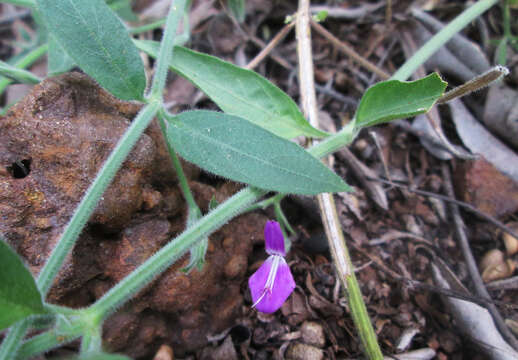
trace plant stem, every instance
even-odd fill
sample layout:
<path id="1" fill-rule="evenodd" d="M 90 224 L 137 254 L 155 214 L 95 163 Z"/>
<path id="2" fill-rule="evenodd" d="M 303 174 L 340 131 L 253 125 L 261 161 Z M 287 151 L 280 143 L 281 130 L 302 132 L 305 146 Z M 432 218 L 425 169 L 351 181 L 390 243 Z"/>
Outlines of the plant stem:
<path id="1" fill-rule="evenodd" d="M 52 284 L 54 278 L 61 267 L 66 256 L 73 246 L 84 226 L 95 209 L 97 203 L 107 187 L 113 179 L 117 171 L 137 141 L 157 112 L 160 106 L 158 102 L 152 102 L 142 109 L 121 138 L 85 194 L 58 242 L 40 273 L 37 280 L 37 284 L 44 298 Z"/>
<path id="2" fill-rule="evenodd" d="M 13 66 L 18 67 L 16 68 L 24 69 L 31 65 L 48 51 L 48 44 L 44 44 L 30 52 L 22 58 L 17 61 Z M 4 77 L 0 79 L 0 94 L 2 94 L 5 89 L 8 85 L 12 83 L 12 80 Z"/>
<path id="3" fill-rule="evenodd" d="M 173 145 L 169 139 L 166 132 L 166 124 L 163 118 L 166 116 L 164 108 L 163 110 L 162 108 L 158 115 L 158 119 L 161 130 L 167 146 L 168 151 L 172 161 L 173 166 L 175 170 L 182 193 L 187 203 L 189 209 L 200 212 L 199 208 L 194 198 L 190 188 L 179 158 L 174 149 Z"/>
<path id="4" fill-rule="evenodd" d="M 153 30 L 160 27 L 166 23 L 166 19 L 164 18 L 148 24 L 137 27 L 131 28 L 129 31 L 130 34 L 134 35 Z"/>
<path id="5" fill-rule="evenodd" d="M 34 0 L 2 0 L 1 3 L 7 3 L 19 6 L 31 8 L 34 8 L 36 5 Z"/>
<path id="6" fill-rule="evenodd" d="M 20 348 L 18 355 L 17 353 L 16 359 L 26 359 L 31 358 L 45 351 L 55 348 L 61 344 L 72 341 L 80 337 L 84 330 L 84 323 L 78 322 L 80 323 L 74 324 L 65 331 L 58 331 L 56 328 L 33 337 L 24 342 Z M 9 359 L 13 359 L 14 357 L 10 355 Z"/>
<path id="7" fill-rule="evenodd" d="M 102 325 L 98 324 L 97 326 L 88 329 L 88 331 L 83 331 L 81 340 L 80 353 L 82 355 L 90 353 L 93 354 L 100 353 L 102 350 Z"/>
<path id="8" fill-rule="evenodd" d="M 365 352 L 369 360 L 382 360 L 383 358 L 378 342 L 364 303 L 359 286 L 354 275 L 354 269 L 345 242 L 341 226 L 334 201 L 333 194 L 327 193 L 317 195 L 322 221 L 329 244 L 334 266 L 343 290 L 349 302 L 351 314 Z M 299 67 L 299 75 L 302 107 L 305 115 L 312 126 L 318 128 L 319 124 L 318 111 L 314 81 L 314 71 L 310 29 L 309 25 L 310 21 L 309 6 L 310 0 L 299 0 L 296 24 L 297 40 L 297 48 Z M 353 130 L 354 120 L 343 134 L 350 133 L 351 137 L 346 137 L 346 141 L 352 141 L 354 135 Z"/>
<path id="9" fill-rule="evenodd" d="M 188 228 L 180 235 L 176 238 L 172 240 L 165 246 L 117 284 L 87 310 L 95 316 L 100 316 L 104 318 L 113 312 L 126 301 L 129 297 L 137 292 L 189 250 L 198 240 L 204 238 L 235 216 L 244 208 L 260 197 L 267 193 L 267 191 L 251 187 L 248 187 L 240 191 L 197 222 L 195 226 Z"/>
<path id="10" fill-rule="evenodd" d="M 153 99 L 162 99 L 162 92 L 165 86 L 169 65 L 171 62 L 173 54 L 174 43 L 175 37 L 179 22 L 183 15 L 185 10 L 186 0 L 176 0 L 171 4 L 167 18 L 164 34 L 162 39 L 155 69 L 155 73 L 149 94 L 149 97 Z"/>
<path id="11" fill-rule="evenodd" d="M 474 3 L 472 6 L 465 10 L 428 41 L 409 59 L 398 70 L 391 78 L 393 80 L 399 80 L 403 81 L 409 78 L 415 70 L 427 60 L 441 47 L 455 35 L 459 32 L 472 21 L 498 2 L 498 0 L 481 0 Z"/>
<path id="12" fill-rule="evenodd" d="M 35 84 L 39 83 L 42 79 L 28 71 L 15 67 L 4 62 L 0 60 L 0 73 L 4 76 L 17 81 L 21 83 Z"/>
<path id="13" fill-rule="evenodd" d="M 17 323 L 11 327 L 7 334 L 4 338 L 0 348 L 0 360 L 7 360 L 11 359 L 16 355 L 21 344 L 21 340 L 25 334 L 30 324 L 30 320 L 24 320 Z"/>

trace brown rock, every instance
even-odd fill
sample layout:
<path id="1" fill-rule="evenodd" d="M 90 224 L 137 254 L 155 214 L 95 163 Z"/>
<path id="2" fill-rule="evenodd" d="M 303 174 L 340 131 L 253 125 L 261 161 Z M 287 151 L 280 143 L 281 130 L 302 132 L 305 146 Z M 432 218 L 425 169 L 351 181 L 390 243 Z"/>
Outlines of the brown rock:
<path id="1" fill-rule="evenodd" d="M 457 193 L 462 200 L 471 204 L 480 210 L 494 217 L 501 217 L 518 211 L 518 185 L 512 179 L 501 173 L 492 165 L 483 158 L 471 161 L 465 161 L 455 169 L 455 182 Z"/>
<path id="2" fill-rule="evenodd" d="M 140 106 L 119 101 L 101 89 L 84 74 L 73 73 L 46 80 L 36 86 L 26 98 L 11 109 L 6 117 L 0 119 L 0 232 L 26 260 L 34 273 L 39 272 L 59 238 L 84 193 Z M 152 126 L 137 143 L 98 205 L 89 224 L 83 231 L 49 294 L 47 301 L 74 307 L 86 307 L 101 296 L 179 233 L 185 227 L 185 204 L 176 184 L 169 158 L 156 125 Z M 188 274 L 178 271 L 188 263 L 188 256 L 177 262 L 139 293 L 131 302 L 104 323 L 104 339 L 108 349 L 125 353 L 133 357 L 152 356 L 162 344 L 169 344 L 181 356 L 187 351 L 198 349 L 207 344 L 207 335 L 219 333 L 233 324 L 243 305 L 240 287 L 244 280 L 248 256 L 254 243 L 262 241 L 266 217 L 251 213 L 235 219 L 210 236 L 208 256 L 203 271 L 193 270 Z M 208 203 L 213 196 L 227 197 L 238 189 L 239 185 L 222 185 L 222 191 L 190 179 L 193 192 L 203 211 L 207 211 Z M 200 170 L 191 165 L 187 170 L 188 176 L 196 177 Z"/>
<path id="3" fill-rule="evenodd" d="M 73 73 L 46 80 L 36 86 L 26 98 L 11 108 L 7 116 L 0 119 L 0 168 L 8 170 L 0 172 L 0 216 L 3 220 L 0 224 L 0 231 L 37 270 L 55 244 L 68 220 L 107 156 L 129 124 L 129 120 L 138 109 L 138 105 L 122 103 L 101 89 L 85 75 Z M 138 142 L 104 196 L 94 214 L 93 221 L 113 229 L 120 228 L 141 205 L 141 187 L 150 168 L 154 153 L 153 141 L 145 134 Z"/>
<path id="4" fill-rule="evenodd" d="M 310 345 L 309 345 L 296 342 L 291 344 L 287 349 L 284 357 L 288 360 L 319 360 L 324 359 L 324 352 L 320 349 Z"/>

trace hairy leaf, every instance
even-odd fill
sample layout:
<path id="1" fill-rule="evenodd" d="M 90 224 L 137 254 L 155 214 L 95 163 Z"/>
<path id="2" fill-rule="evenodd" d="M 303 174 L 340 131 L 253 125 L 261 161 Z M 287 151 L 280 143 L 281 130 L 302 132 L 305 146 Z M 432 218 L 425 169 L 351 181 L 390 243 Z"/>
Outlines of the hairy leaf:
<path id="1" fill-rule="evenodd" d="M 41 295 L 37 288 L 36 284 L 32 275 L 24 265 L 19 256 L 0 238 L 0 330 L 10 326 L 10 325 L 31 315 L 42 314 L 46 312 L 44 308 Z"/>
<path id="2" fill-rule="evenodd" d="M 379 83 L 371 87 L 366 91 L 361 100 L 356 113 L 356 127 L 367 127 L 390 121 L 395 119 L 409 117 L 427 112 L 442 95 L 447 85 L 438 74 L 434 73 L 422 79 L 410 82 L 405 82 L 397 80 L 390 80 Z"/>
<path id="3" fill-rule="evenodd" d="M 48 76 L 54 76 L 66 72 L 72 69 L 75 65 L 74 61 L 70 57 L 63 48 L 51 34 L 49 34 L 48 45 L 49 45 L 48 52 Z"/>
<path id="4" fill-rule="evenodd" d="M 37 0 L 38 7 L 43 15 L 49 30 L 71 58 L 88 74 L 114 95 L 125 100 L 142 99 L 146 84 L 144 68 L 138 52 L 131 40 L 123 24 L 103 0 Z"/>
<path id="5" fill-rule="evenodd" d="M 296 144 L 273 134 L 239 117 L 222 113 L 207 111 L 188 111 L 168 120 L 167 135 L 170 139 L 181 156 L 208 171 L 233 180 L 246 183 L 263 189 L 276 191 L 284 193 L 292 193 L 312 195 L 324 192 L 337 192 L 350 190 L 349 186 L 317 159 Z"/>
<path id="6" fill-rule="evenodd" d="M 313 137 L 326 137 L 326 133 L 312 127 L 306 120 L 295 103 L 289 96 L 276 86 L 255 72 L 241 68 L 212 56 L 175 46 L 171 69 L 190 81 L 210 97 L 224 112 L 241 117 L 279 136 L 289 139 L 302 135 Z M 135 41 L 136 45 L 143 51 L 155 57 L 158 55 L 159 43 L 151 41 Z"/>

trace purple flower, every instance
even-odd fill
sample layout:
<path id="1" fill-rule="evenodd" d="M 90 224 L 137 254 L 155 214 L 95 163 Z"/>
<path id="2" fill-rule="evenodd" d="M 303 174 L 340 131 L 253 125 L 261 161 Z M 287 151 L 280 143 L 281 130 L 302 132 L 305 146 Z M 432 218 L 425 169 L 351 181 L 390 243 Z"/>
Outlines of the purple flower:
<path id="1" fill-rule="evenodd" d="M 270 255 L 257 271 L 249 278 L 249 286 L 254 303 L 251 307 L 255 307 L 260 311 L 266 313 L 272 313 L 279 309 L 293 291 L 295 287 L 295 282 L 291 273 L 289 267 L 284 258 L 285 254 L 284 239 L 279 223 L 275 221 L 268 221 L 265 226 L 264 232 L 266 252 Z"/>

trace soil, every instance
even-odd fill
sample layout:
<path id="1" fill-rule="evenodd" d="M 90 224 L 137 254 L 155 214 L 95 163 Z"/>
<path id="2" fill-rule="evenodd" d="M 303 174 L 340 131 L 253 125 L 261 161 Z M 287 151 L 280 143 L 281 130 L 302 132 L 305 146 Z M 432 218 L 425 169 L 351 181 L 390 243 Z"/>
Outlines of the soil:
<path id="1" fill-rule="evenodd" d="M 335 196 L 339 216 L 367 308 L 384 355 L 391 355 L 426 348 L 434 350 L 438 359 L 486 359 L 478 344 L 461 332 L 433 279 L 431 267 L 440 257 L 469 290 L 469 298 L 479 302 L 456 234 L 455 223 L 447 202 L 414 193 L 415 189 L 446 195 L 449 183 L 444 174 L 444 164 L 452 174 L 457 197 L 508 225 L 517 220 L 518 184 L 484 160 L 439 160 L 425 149 L 417 136 L 391 123 L 362 132 L 349 149 L 369 169 L 372 177 L 391 180 L 400 186 L 369 182 L 386 196 L 386 205 L 375 199 L 340 153 L 330 159 L 335 169 L 356 191 Z M 262 231 L 266 220 L 276 218 L 272 209 L 241 215 L 210 236 L 207 262 L 202 271 L 181 272 L 189 258 L 182 258 L 105 322 L 104 337 L 107 348 L 140 359 L 152 359 L 158 351 L 164 359 L 346 359 L 363 357 L 361 346 L 331 260 L 318 208 L 313 198 L 289 196 L 281 204 L 295 232 L 287 259 L 298 286 L 280 310 L 270 316 L 253 310 L 246 279 L 265 261 Z M 0 232 L 25 260 L 33 273 L 37 275 L 90 182 L 138 110 L 139 104 L 122 102 L 109 95 L 84 74 L 73 72 L 46 80 L 37 85 L 0 120 Z M 136 145 L 103 198 L 51 290 L 47 301 L 74 307 L 87 306 L 183 230 L 186 222 L 186 207 L 157 124 L 153 123 Z M 220 1 L 192 1 L 190 48 L 245 66 L 283 26 L 286 16 L 296 13 L 296 2 L 246 0 L 246 20 L 239 25 Z M 404 61 L 403 38 L 416 24 L 408 12 L 411 1 L 394 2 L 388 23 L 386 6 L 370 9 L 362 16 L 349 19 L 329 17 L 322 25 L 364 57 L 391 75 Z M 363 92 L 380 79 L 334 48 L 330 42 L 314 32 L 313 41 L 316 84 L 323 128 L 339 128 L 349 121 Z M 293 31 L 254 69 L 298 100 L 296 40 Z M 210 175 L 187 163 L 183 164 L 201 211 L 206 212 L 212 196 L 220 203 L 243 186 Z M 500 229 L 463 209 L 461 213 L 472 252 L 478 262 L 492 249 L 506 250 Z M 218 108 L 186 80 L 172 74 L 165 99 L 173 112 L 191 108 Z M 487 58 L 492 59 L 496 48 L 482 37 L 502 37 L 502 11 L 496 6 L 462 33 L 481 46 Z M 491 287 L 490 294 L 504 320 L 518 321 L 518 286 L 507 288 Z M 426 2 L 433 16 L 446 23 L 462 11 L 467 1 Z M 518 86 L 518 57 L 509 47 L 510 76 L 504 81 L 513 90 Z M 315 3 L 346 9 L 366 5 L 361 1 Z M 447 120 L 449 114 L 443 114 L 445 132 L 454 143 L 461 144 Z M 17 49 L 12 43 L 0 46 L 1 59 L 7 59 Z M 67 355 L 78 344 L 72 344 L 48 354 L 48 358 Z M 144 14 L 154 1 L 135 1 L 135 12 Z M 467 100 L 474 112 L 485 95 L 483 91 Z M 12 23 L 1 31 L 14 40 L 18 30 Z M 511 265 L 499 279 L 511 279 L 515 268 Z M 517 254 L 504 255 L 509 264 L 516 264 Z M 458 78 L 444 73 L 446 80 L 457 84 Z M 142 36 L 160 38 L 159 31 Z"/>

